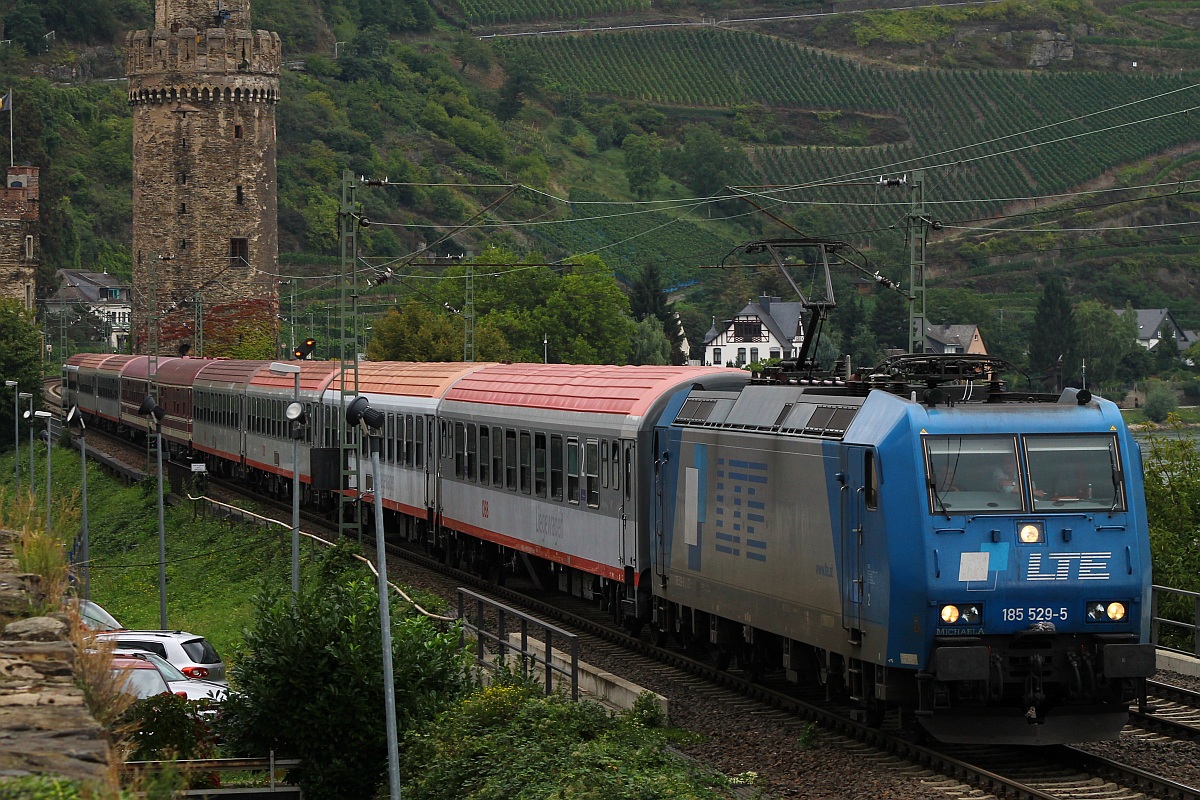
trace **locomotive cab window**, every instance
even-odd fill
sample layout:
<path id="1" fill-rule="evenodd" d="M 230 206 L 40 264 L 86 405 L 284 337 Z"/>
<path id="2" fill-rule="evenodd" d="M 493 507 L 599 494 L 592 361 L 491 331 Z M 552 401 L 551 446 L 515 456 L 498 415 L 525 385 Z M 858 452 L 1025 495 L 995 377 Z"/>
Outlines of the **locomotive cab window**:
<path id="1" fill-rule="evenodd" d="M 879 478 L 875 452 L 869 450 L 864 453 L 864 485 L 865 503 L 868 510 L 877 510 L 879 493 Z"/>
<path id="2" fill-rule="evenodd" d="M 1033 509 L 1039 512 L 1114 511 L 1125 510 L 1125 497 L 1123 489 L 1123 477 L 1116 436 L 1106 433 L 1060 435 L 1028 435 L 1024 441 L 1028 459 L 1030 480 L 1033 488 Z"/>
<path id="3" fill-rule="evenodd" d="M 924 439 L 926 455 L 926 478 L 931 513 L 992 513 L 1021 511 L 1026 508 L 1026 482 L 1020 470 L 1015 436 L 929 436 Z"/>

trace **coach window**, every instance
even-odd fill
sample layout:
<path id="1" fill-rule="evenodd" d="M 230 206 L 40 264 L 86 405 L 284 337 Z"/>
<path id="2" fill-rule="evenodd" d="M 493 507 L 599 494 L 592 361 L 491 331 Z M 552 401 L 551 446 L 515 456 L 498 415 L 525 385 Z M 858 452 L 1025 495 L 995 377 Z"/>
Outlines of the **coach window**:
<path id="1" fill-rule="evenodd" d="M 612 487 L 614 491 L 619 491 L 620 487 L 620 443 L 618 439 L 611 442 L 611 469 L 612 473 L 611 478 Z"/>
<path id="2" fill-rule="evenodd" d="M 552 499 L 561 502 L 563 498 L 563 443 L 561 435 L 551 435 L 550 458 L 550 495 Z"/>
<path id="3" fill-rule="evenodd" d="M 477 446 L 477 426 L 473 423 L 468 423 L 466 431 L 466 476 L 469 481 L 476 482 Z"/>
<path id="4" fill-rule="evenodd" d="M 413 467 L 414 447 L 413 436 L 414 424 L 412 415 L 404 415 L 403 420 L 403 436 L 401 445 L 402 451 L 402 463 L 408 467 Z"/>
<path id="5" fill-rule="evenodd" d="M 626 446 L 624 457 L 624 467 L 625 479 L 624 483 L 625 489 L 625 498 L 628 500 L 632 499 L 633 477 L 633 467 L 632 463 L 633 451 L 633 445 Z"/>
<path id="6" fill-rule="evenodd" d="M 386 443 L 383 458 L 386 463 L 391 463 L 394 461 L 395 449 L 394 445 L 395 425 L 395 415 L 387 412 L 386 416 L 384 436 Z"/>
<path id="7" fill-rule="evenodd" d="M 535 469 L 534 482 L 536 496 L 543 498 L 547 497 L 547 467 L 546 434 L 537 432 L 534 436 L 534 465 Z"/>
<path id="8" fill-rule="evenodd" d="M 599 493 L 600 483 L 598 473 L 599 460 L 598 456 L 599 444 L 597 440 L 590 439 L 586 441 L 585 458 L 586 484 L 587 495 L 586 502 L 590 507 L 599 507 Z"/>
<path id="9" fill-rule="evenodd" d="M 504 475 L 503 449 L 504 445 L 504 432 L 502 428 L 498 427 L 491 427 L 492 481 L 493 486 L 499 488 L 503 487 Z"/>
<path id="10" fill-rule="evenodd" d="M 505 462 L 506 488 L 513 491 L 517 490 L 518 461 L 517 460 L 517 431 L 510 429 L 505 429 Z"/>
<path id="11" fill-rule="evenodd" d="M 455 473 L 456 477 L 462 478 L 466 478 L 466 442 L 465 427 L 462 422 L 455 422 L 453 427 L 454 443 Z"/>
<path id="12" fill-rule="evenodd" d="M 520 431 L 520 489 L 522 493 L 530 494 L 532 486 L 532 450 L 530 433 L 526 431 Z"/>
<path id="13" fill-rule="evenodd" d="M 874 451 L 869 450 L 864 453 L 864 490 L 866 507 L 870 510 L 878 509 L 879 480 Z"/>
<path id="14" fill-rule="evenodd" d="M 419 469 L 425 466 L 425 417 L 418 414 L 415 418 L 414 443 L 415 448 L 414 457 L 414 466 Z"/>
<path id="15" fill-rule="evenodd" d="M 579 461 L 579 445 L 577 439 L 571 438 L 567 440 L 567 492 L 568 502 L 577 504 L 579 500 L 579 480 L 580 476 Z"/>
<path id="16" fill-rule="evenodd" d="M 479 438 L 478 443 L 478 452 L 480 456 L 479 463 L 479 483 L 483 485 L 489 485 L 491 480 L 490 473 L 491 458 L 490 429 L 487 425 L 480 425 L 478 433 Z"/>
<path id="17" fill-rule="evenodd" d="M 600 473 L 601 479 L 601 483 L 604 489 L 608 487 L 609 473 L 609 452 L 607 440 L 600 440 L 599 448 L 601 456 Z"/>

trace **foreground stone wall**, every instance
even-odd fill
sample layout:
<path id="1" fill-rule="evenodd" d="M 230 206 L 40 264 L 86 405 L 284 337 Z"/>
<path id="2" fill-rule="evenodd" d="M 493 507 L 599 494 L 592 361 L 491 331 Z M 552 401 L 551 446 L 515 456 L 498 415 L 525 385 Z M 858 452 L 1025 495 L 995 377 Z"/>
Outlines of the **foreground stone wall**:
<path id="1" fill-rule="evenodd" d="M 75 686 L 73 675 L 74 651 L 66 621 L 57 617 L 28 617 L 31 597 L 37 585 L 38 576 L 20 572 L 14 553 L 15 533 L 0 530 L 0 780 L 32 774 L 52 774 L 78 780 L 100 781 L 107 769 L 108 745 L 103 729 L 85 707 L 82 691 Z"/>

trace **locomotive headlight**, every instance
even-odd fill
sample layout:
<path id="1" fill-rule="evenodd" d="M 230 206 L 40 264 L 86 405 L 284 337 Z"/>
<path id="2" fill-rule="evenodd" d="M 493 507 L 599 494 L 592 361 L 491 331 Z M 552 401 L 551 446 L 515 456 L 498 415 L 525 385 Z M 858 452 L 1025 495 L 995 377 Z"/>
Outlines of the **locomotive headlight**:
<path id="1" fill-rule="evenodd" d="M 982 606 L 975 604 L 965 606 L 960 609 L 960 621 L 965 624 L 979 624 L 982 618 L 981 607 Z"/>
<path id="2" fill-rule="evenodd" d="M 1019 529 L 1018 534 L 1019 542 L 1027 544 L 1032 544 L 1044 541 L 1044 533 L 1040 524 L 1034 523 L 1023 523 Z"/>
<path id="3" fill-rule="evenodd" d="M 1125 620 L 1127 613 L 1127 609 L 1124 603 L 1116 601 L 1094 601 L 1087 604 L 1087 620 L 1093 622 L 1102 622 L 1106 621 L 1119 622 Z"/>
<path id="4" fill-rule="evenodd" d="M 941 620 L 948 624 L 954 624 L 960 619 L 960 612 L 957 606 L 950 604 L 942 606 L 940 613 Z"/>

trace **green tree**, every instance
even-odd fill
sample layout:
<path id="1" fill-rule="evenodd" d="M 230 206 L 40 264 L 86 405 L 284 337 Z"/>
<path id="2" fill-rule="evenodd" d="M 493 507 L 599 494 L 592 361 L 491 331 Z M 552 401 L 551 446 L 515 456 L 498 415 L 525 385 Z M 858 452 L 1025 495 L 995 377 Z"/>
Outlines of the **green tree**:
<path id="1" fill-rule="evenodd" d="M 1172 430 L 1148 435 L 1143 446 L 1145 465 L 1143 472 L 1154 579 L 1156 584 L 1193 591 L 1200 590 L 1200 551 L 1196 546 L 1196 531 L 1200 529 L 1200 448 L 1195 437 L 1177 423 Z M 1190 624 L 1194 617 L 1194 605 L 1190 598 L 1163 594 L 1158 614 Z M 1163 626 L 1166 634 L 1172 626 Z"/>
<path id="2" fill-rule="evenodd" d="M 1048 273 L 1043 276 L 1043 292 L 1038 303 L 1029 340 L 1029 368 L 1034 376 L 1040 375 L 1050 388 L 1057 389 L 1072 382 L 1077 374 L 1079 337 L 1073 309 L 1068 296 L 1065 284 L 1056 273 Z"/>
<path id="3" fill-rule="evenodd" d="M 649 261 L 642 266 L 635 276 L 630 290 L 630 306 L 632 318 L 640 322 L 648 317 L 654 317 L 659 323 L 659 330 L 667 337 L 669 345 L 669 360 L 663 363 L 681 364 L 686 363 L 688 355 L 683 352 L 683 334 L 672 303 L 668 301 L 659 266 L 655 261 Z"/>
<path id="4" fill-rule="evenodd" d="M 629 364 L 640 365 L 665 365 L 671 363 L 672 346 L 670 342 L 664 333 L 660 322 L 654 316 L 647 316 L 637 323 L 635 335 L 633 339 L 629 359 Z"/>
<path id="5" fill-rule="evenodd" d="M 1159 340 L 1152 351 L 1155 373 L 1164 376 L 1180 366 L 1179 352 L 1175 337 L 1174 326 L 1165 322 L 1159 334 Z"/>
<path id="6" fill-rule="evenodd" d="M 625 159 L 624 165 L 626 178 L 630 189 L 638 198 L 644 199 L 651 195 L 660 175 L 662 162 L 661 153 L 661 141 L 656 134 L 642 135 L 629 134 L 622 140 L 622 149 Z"/>
<path id="7" fill-rule="evenodd" d="M 878 290 L 870 316 L 870 328 L 877 342 L 881 347 L 907 349 L 908 343 L 909 310 L 907 301 L 895 292 Z"/>
<path id="8" fill-rule="evenodd" d="M 1088 383 L 1099 388 L 1116 379 L 1122 362 L 1133 347 L 1139 347 L 1136 340 L 1136 315 L 1130 314 L 1119 315 L 1109 306 L 1093 300 L 1085 300 L 1074 308 L 1079 333 L 1078 350 L 1082 364 L 1086 365 Z"/>
<path id="9" fill-rule="evenodd" d="M 39 54 L 45 50 L 45 41 L 43 37 L 47 32 L 46 21 L 36 5 L 22 2 L 16 5 L 4 18 L 4 29 L 7 37 L 24 47 L 29 54 Z"/>
<path id="10" fill-rule="evenodd" d="M 373 335 L 367 346 L 367 357 L 373 361 L 461 361 L 463 350 L 463 336 L 461 324 L 451 314 L 415 300 L 409 300 L 405 305 L 377 319 L 373 325 Z"/>
<path id="11" fill-rule="evenodd" d="M 736 176 L 746 171 L 749 162 L 742 147 L 734 140 L 725 139 L 713 126 L 705 124 L 690 126 L 685 130 L 683 144 L 673 160 L 674 168 L 680 179 L 700 195 L 707 196 L 722 194 L 726 186 L 732 182 Z"/>
<path id="12" fill-rule="evenodd" d="M 460 61 L 460 72 L 465 73 L 469 67 L 484 72 L 490 70 L 492 63 L 491 51 L 487 44 L 476 37 L 464 32 L 455 36 L 452 48 L 453 55 Z"/>
<path id="13" fill-rule="evenodd" d="M 269 587 L 255 599 L 255 619 L 230 670 L 237 689 L 224 703 L 220 724 L 227 749 L 248 757 L 272 750 L 302 759 L 293 774 L 306 796 L 318 800 L 373 797 L 385 777 L 387 766 L 382 662 L 377 593 L 374 581 L 344 567 L 346 552 L 340 549 L 328 553 L 325 565 L 294 599 L 289 589 Z M 401 735 L 425 723 L 466 690 L 468 682 L 458 645 L 458 631 L 438 632 L 429 621 L 394 607 L 391 611 L 397 725 Z"/>
<path id="14" fill-rule="evenodd" d="M 41 384 L 41 341 L 33 312 L 26 312 L 21 304 L 14 300 L 0 300 L 0 339 L 4 344 L 0 349 L 0 376 L 5 380 L 17 380 L 18 386 L 17 390 L 6 389 L 0 404 L 0 442 L 11 445 L 13 432 L 13 397 L 7 392 L 16 391 L 29 392 L 40 398 Z"/>
<path id="15" fill-rule="evenodd" d="M 545 311 L 551 351 L 559 353 L 561 363 L 592 364 L 625 364 L 636 325 L 629 315 L 629 301 L 602 260 L 592 254 L 571 259 L 571 270 L 564 275 L 552 295 L 548 298 Z"/>

